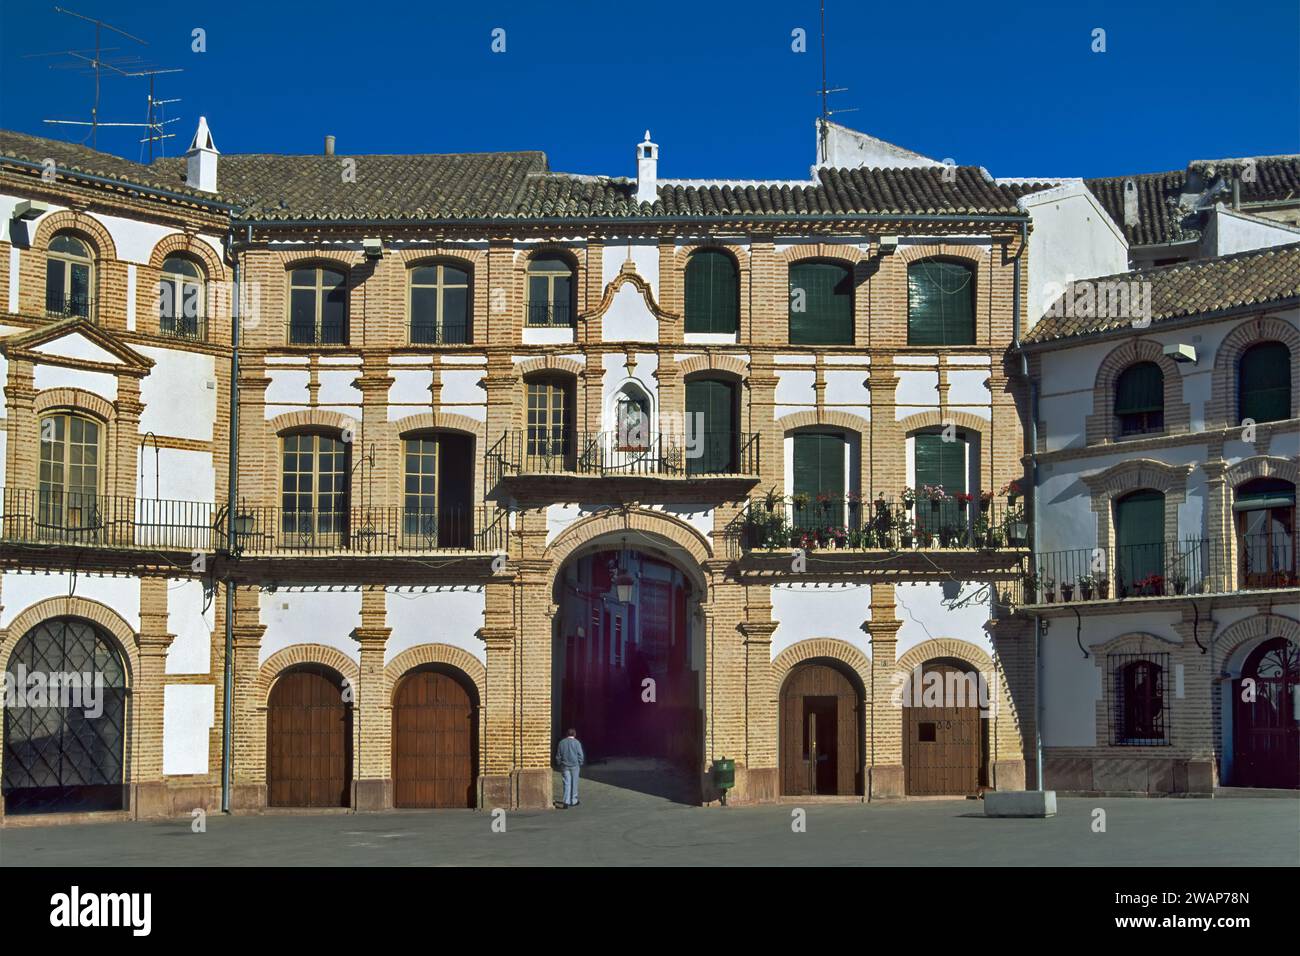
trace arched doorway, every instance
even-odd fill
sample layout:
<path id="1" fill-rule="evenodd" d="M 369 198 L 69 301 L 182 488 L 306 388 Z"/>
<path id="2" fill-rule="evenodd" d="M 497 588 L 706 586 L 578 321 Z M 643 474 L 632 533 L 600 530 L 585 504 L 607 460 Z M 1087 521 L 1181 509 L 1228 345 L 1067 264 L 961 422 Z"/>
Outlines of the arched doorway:
<path id="1" fill-rule="evenodd" d="M 589 763 L 621 758 L 648 758 L 666 762 L 697 775 L 703 764 L 703 635 L 692 612 L 700 596 L 697 586 L 668 558 L 641 550 L 590 550 L 566 564 L 556 579 L 556 601 L 560 606 L 555 637 L 553 727 L 557 739 L 569 726 L 578 729 Z"/>
<path id="2" fill-rule="evenodd" d="M 431 664 L 409 671 L 399 680 L 393 695 L 392 739 L 392 770 L 394 785 L 394 806 L 401 808 L 472 808 L 477 805 L 476 786 L 478 770 L 478 695 L 470 679 L 460 671 L 447 665 Z"/>
<path id="3" fill-rule="evenodd" d="M 1264 641 L 1247 658 L 1240 677 L 1233 681 L 1233 754 L 1232 777 L 1234 786 L 1270 788 L 1300 788 L 1300 646 L 1280 636 Z"/>
<path id="4" fill-rule="evenodd" d="M 281 673 L 271 690 L 268 700 L 267 739 L 267 804 L 274 807 L 349 807 L 352 776 L 352 704 L 346 699 L 343 677 L 324 665 L 305 664 Z"/>
<path id="5" fill-rule="evenodd" d="M 937 658 L 926 662 L 908 675 L 903 696 L 903 760 L 906 795 L 973 795 L 988 785 L 988 720 L 981 717 L 981 675 L 967 662 L 948 658 Z"/>
<path id="6" fill-rule="evenodd" d="M 18 641 L 6 667 L 3 787 L 6 814 L 119 810 L 127 807 L 125 773 L 128 714 L 128 680 L 123 657 L 112 637 L 91 622 L 70 616 L 41 621 Z"/>
<path id="7" fill-rule="evenodd" d="M 781 689 L 779 709 L 781 794 L 786 795 L 859 795 L 863 793 L 863 691 L 856 675 L 849 675 L 833 662 L 810 659 L 792 668 Z"/>

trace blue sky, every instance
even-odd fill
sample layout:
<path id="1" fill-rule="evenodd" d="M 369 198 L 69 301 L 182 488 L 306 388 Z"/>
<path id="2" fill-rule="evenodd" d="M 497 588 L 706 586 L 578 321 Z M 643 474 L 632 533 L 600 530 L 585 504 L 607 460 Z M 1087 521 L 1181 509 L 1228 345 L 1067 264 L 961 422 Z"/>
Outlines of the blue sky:
<path id="1" fill-rule="evenodd" d="M 182 97 L 167 154 L 183 151 L 200 113 L 206 115 L 223 152 L 319 153 L 325 133 L 335 133 L 340 153 L 543 149 L 555 170 L 634 176 L 633 146 L 648 126 L 661 147 L 660 177 L 801 178 L 812 162 L 820 76 L 817 0 L 625 3 L 561 2 L 247 2 L 200 3 L 67 1 L 73 10 L 102 18 L 149 41 L 147 48 L 119 39 L 120 52 L 186 71 L 160 80 L 160 96 Z M 1169 2 L 887 3 L 827 0 L 829 81 L 849 90 L 832 98 L 845 111 L 837 120 L 928 155 L 987 167 L 994 175 L 1107 175 L 1181 168 L 1191 159 L 1300 151 L 1300 5 L 1294 0 L 1257 0 L 1249 3 Z M 25 55 L 94 45 L 93 26 L 54 12 L 53 3 L 4 0 L 0 14 L 0 127 L 79 141 L 85 132 L 42 124 L 44 117 L 88 118 L 94 79 Z M 103 81 L 101 119 L 141 121 L 145 111 L 145 81 L 113 77 Z M 141 159 L 136 130 L 100 130 L 99 149 Z M 807 30 L 808 52 L 791 51 L 795 28 Z M 1106 30 L 1106 53 L 1091 52 L 1093 29 Z M 206 53 L 192 52 L 193 29 L 206 30 Z M 506 52 L 491 52 L 493 29 L 505 29 Z"/>

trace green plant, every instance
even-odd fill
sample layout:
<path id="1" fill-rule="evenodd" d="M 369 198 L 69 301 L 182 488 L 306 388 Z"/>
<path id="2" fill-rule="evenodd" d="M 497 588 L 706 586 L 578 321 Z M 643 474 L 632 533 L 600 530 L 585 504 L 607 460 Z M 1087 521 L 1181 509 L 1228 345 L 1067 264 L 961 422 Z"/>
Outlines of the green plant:
<path id="1" fill-rule="evenodd" d="M 764 504 L 768 512 L 774 511 L 782 496 L 778 492 L 774 485 L 764 494 Z"/>
<path id="2" fill-rule="evenodd" d="M 796 508 L 801 511 L 807 508 L 810 500 L 809 495 L 803 492 L 794 495 L 792 500 Z"/>

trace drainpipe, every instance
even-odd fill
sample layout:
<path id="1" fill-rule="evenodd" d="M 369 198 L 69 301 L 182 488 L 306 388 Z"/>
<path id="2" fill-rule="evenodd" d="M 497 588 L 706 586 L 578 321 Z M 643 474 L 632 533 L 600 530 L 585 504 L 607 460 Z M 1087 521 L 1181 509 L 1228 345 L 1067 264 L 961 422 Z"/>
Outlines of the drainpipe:
<path id="1" fill-rule="evenodd" d="M 1030 484 L 1028 496 L 1033 514 L 1030 540 L 1031 558 L 1036 551 L 1039 539 L 1038 469 L 1037 450 L 1038 439 L 1037 426 L 1039 397 L 1037 384 L 1030 375 L 1026 355 L 1021 346 L 1021 265 L 1027 242 L 1027 222 L 1022 220 L 1020 224 L 1021 245 L 1013 264 L 1013 350 L 1019 357 L 1019 373 L 1028 385 L 1030 399 L 1029 410 Z M 1034 710 L 1036 791 L 1043 791 L 1042 714 L 1042 629 L 1039 614 L 1033 617 L 1035 660 L 1035 701 Z"/>
<path id="2" fill-rule="evenodd" d="M 239 437 L 238 380 L 239 373 L 240 297 L 241 281 L 239 255 L 232 233 L 227 237 L 227 250 L 232 259 L 231 344 L 229 414 L 230 422 L 228 460 L 227 530 L 227 562 L 235 542 Z M 232 774 L 233 686 L 233 622 L 236 600 L 228 562 L 226 566 L 223 677 L 222 755 L 221 810 L 229 814 Z"/>

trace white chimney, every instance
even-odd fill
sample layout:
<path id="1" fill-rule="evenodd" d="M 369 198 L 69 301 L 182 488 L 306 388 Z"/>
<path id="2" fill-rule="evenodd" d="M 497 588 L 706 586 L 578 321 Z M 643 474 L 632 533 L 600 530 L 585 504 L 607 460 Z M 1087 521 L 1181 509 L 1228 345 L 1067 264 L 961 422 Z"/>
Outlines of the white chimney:
<path id="1" fill-rule="evenodd" d="M 1128 227 L 1136 227 L 1139 223 L 1138 193 L 1134 179 L 1130 178 L 1124 181 L 1123 188 L 1123 224 Z"/>
<path id="2" fill-rule="evenodd" d="M 644 141 L 637 146 L 637 187 L 636 198 L 638 202 L 655 202 L 657 198 L 657 165 L 659 146 L 650 141 L 650 133 L 646 129 Z"/>
<path id="3" fill-rule="evenodd" d="M 201 116 L 194 138 L 186 155 L 186 185 L 192 188 L 213 193 L 217 192 L 217 172 L 218 154 L 205 118 Z"/>

